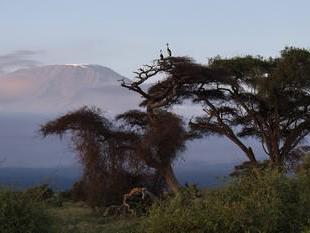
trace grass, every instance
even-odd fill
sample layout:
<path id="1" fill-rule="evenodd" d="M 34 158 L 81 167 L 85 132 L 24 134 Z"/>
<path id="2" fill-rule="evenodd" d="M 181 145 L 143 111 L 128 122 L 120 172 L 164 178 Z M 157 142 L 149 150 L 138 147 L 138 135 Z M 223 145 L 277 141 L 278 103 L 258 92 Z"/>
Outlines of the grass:
<path id="1" fill-rule="evenodd" d="M 65 202 L 62 207 L 50 208 L 49 212 L 51 213 L 55 220 L 56 230 L 57 233 L 134 233 L 138 232 L 137 229 L 140 218 L 119 218 L 103 217 L 101 213 L 96 213 L 91 209 L 84 204 L 80 203 Z"/>

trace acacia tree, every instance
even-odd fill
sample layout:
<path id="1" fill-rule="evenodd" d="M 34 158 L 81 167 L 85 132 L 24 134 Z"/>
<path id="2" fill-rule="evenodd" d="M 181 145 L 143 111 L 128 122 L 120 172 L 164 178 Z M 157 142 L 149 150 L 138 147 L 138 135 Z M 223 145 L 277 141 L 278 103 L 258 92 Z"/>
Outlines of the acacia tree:
<path id="1" fill-rule="evenodd" d="M 74 112 L 70 112 L 54 120 L 47 123 L 41 127 L 41 131 L 44 136 L 55 134 L 61 136 L 66 133 L 71 133 L 73 143 L 81 161 L 84 167 L 84 182 L 92 184 L 88 187 L 97 189 L 91 193 L 98 196 L 106 194 L 107 187 L 121 186 L 120 182 L 127 180 L 124 178 L 127 173 L 146 177 L 155 170 L 163 178 L 170 189 L 175 192 L 178 190 L 179 185 L 172 168 L 172 163 L 176 159 L 178 152 L 184 150 L 185 134 L 182 120 L 176 115 L 172 113 L 162 111 L 158 112 L 154 115 L 155 121 L 151 124 L 147 115 L 143 112 L 136 110 L 129 111 L 116 117 L 123 125 L 117 124 L 102 116 L 100 110 L 84 107 L 79 110 Z"/>
<path id="2" fill-rule="evenodd" d="M 142 162 L 131 155 L 131 151 L 122 149 L 122 143 L 130 136 L 128 132 L 120 132 L 114 129 L 113 123 L 102 115 L 100 109 L 84 107 L 76 111 L 68 113 L 60 117 L 41 126 L 41 133 L 45 136 L 53 134 L 58 135 L 61 137 L 65 134 L 70 133 L 74 148 L 77 153 L 83 167 L 83 174 L 81 182 L 86 190 L 86 199 L 91 206 L 102 205 L 107 205 L 113 203 L 119 203 L 123 193 L 140 181 L 139 177 L 146 177 L 152 173 Z"/>
<path id="3" fill-rule="evenodd" d="M 211 59 L 207 65 L 198 64 L 186 57 L 169 57 L 155 61 L 152 65 L 148 65 L 138 70 L 136 79 L 130 83 L 122 82 L 123 86 L 140 94 L 144 99 L 141 105 L 146 106 L 150 118 L 156 109 L 163 108 L 182 103 L 185 98 L 201 105 L 205 115 L 196 117 L 190 124 L 194 132 L 201 134 L 215 134 L 225 136 L 241 149 L 252 164 L 257 164 L 257 160 L 252 148 L 245 144 L 242 138 L 247 137 L 256 137 L 261 143 L 272 164 L 282 165 L 289 154 L 309 133 L 310 125 L 310 117 L 308 109 L 310 102 L 309 94 L 310 74 L 310 52 L 304 49 L 292 48 L 286 48 L 281 53 L 281 57 L 265 59 L 261 57 L 254 57 L 250 56 L 225 59 L 218 57 Z M 156 78 L 160 74 L 165 77 L 149 88 L 145 89 L 144 83 Z"/>

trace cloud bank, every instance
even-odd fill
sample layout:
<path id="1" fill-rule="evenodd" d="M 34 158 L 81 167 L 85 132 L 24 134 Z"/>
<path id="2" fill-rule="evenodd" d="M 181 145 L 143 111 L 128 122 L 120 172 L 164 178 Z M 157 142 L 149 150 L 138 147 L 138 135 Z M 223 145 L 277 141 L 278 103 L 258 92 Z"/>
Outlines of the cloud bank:
<path id="1" fill-rule="evenodd" d="M 41 53 L 40 51 L 24 50 L 18 50 L 11 53 L 0 55 L 0 73 L 5 73 L 13 71 L 17 69 L 23 68 L 27 68 L 36 66 L 40 64 L 41 63 L 32 58 Z"/>

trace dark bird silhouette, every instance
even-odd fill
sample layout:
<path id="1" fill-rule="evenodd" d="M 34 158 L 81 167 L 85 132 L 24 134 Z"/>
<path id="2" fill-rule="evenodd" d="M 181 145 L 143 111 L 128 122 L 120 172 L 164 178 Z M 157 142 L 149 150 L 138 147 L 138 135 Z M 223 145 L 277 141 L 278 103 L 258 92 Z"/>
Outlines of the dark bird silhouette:
<path id="1" fill-rule="evenodd" d="M 167 42 L 166 46 L 167 44 L 167 50 L 169 58 L 170 57 L 172 56 L 172 52 L 169 47 L 169 44 Z"/>
<path id="2" fill-rule="evenodd" d="M 164 60 L 164 57 L 162 53 L 162 50 L 160 50 L 160 60 Z"/>

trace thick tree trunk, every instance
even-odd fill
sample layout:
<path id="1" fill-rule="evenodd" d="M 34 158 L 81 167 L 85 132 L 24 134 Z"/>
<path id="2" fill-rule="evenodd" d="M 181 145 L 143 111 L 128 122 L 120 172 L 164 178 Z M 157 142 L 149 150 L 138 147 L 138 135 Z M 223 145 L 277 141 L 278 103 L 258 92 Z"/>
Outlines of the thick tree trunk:
<path id="1" fill-rule="evenodd" d="M 248 147 L 245 153 L 246 153 L 248 157 L 252 163 L 256 164 L 257 162 L 255 155 L 251 147 Z"/>
<path id="2" fill-rule="evenodd" d="M 272 164 L 281 167 L 279 166 L 283 166 L 284 160 L 284 155 L 283 151 L 281 154 L 281 151 L 279 147 L 278 141 L 276 137 L 272 137 L 270 141 L 269 152 L 269 156 L 272 163 Z"/>
<path id="3" fill-rule="evenodd" d="M 161 169 L 162 176 L 163 176 L 167 185 L 171 191 L 175 193 L 178 192 L 178 191 L 181 186 L 177 179 L 173 170 L 170 163 L 169 165 L 168 165 L 168 166 L 163 169 Z"/>

